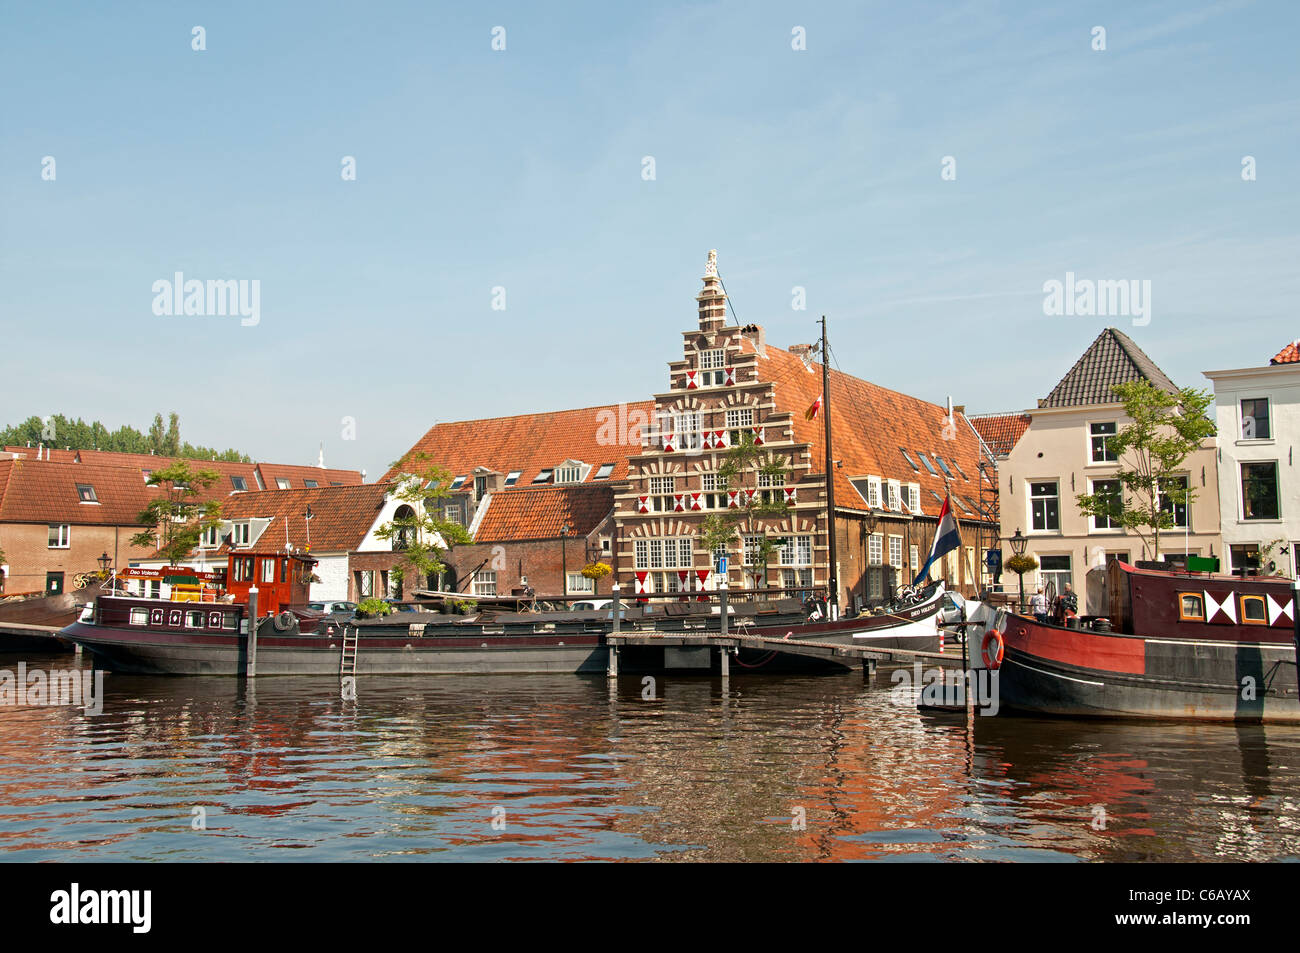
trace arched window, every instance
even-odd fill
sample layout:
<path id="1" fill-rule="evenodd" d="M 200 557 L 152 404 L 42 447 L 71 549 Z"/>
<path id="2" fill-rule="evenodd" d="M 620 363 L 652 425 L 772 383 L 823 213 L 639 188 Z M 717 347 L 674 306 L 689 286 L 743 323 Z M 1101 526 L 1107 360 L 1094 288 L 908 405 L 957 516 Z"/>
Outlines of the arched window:
<path id="1" fill-rule="evenodd" d="M 415 512 L 411 506 L 404 504 L 395 511 L 393 523 L 394 531 L 392 538 L 392 550 L 397 551 L 406 550 L 415 539 L 416 529 L 416 519 Z"/>

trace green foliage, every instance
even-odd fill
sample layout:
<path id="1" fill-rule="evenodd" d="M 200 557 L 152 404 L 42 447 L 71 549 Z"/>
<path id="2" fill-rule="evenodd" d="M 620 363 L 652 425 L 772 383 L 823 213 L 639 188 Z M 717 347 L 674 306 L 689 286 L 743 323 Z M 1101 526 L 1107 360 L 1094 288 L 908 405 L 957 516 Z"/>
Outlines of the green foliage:
<path id="1" fill-rule="evenodd" d="M 232 449 L 221 451 L 208 447 L 193 445 L 180 439 L 179 418 L 173 411 L 166 426 L 161 415 L 157 413 L 147 435 L 126 424 L 112 431 L 98 420 L 87 423 L 83 418 L 70 419 L 59 413 L 45 419 L 33 415 L 19 424 L 0 430 L 0 445 L 36 447 L 42 445 L 75 450 L 99 450 L 204 460 L 213 459 L 230 462 L 252 462 L 248 456 Z"/>
<path id="2" fill-rule="evenodd" d="M 1028 553 L 1020 555 L 1014 555 L 1007 560 L 1003 565 L 1004 570 L 1017 574 L 1030 573 L 1037 569 L 1039 564 L 1035 557 Z"/>
<path id="3" fill-rule="evenodd" d="M 400 566 L 414 571 L 421 580 L 440 577 L 446 569 L 441 557 L 454 545 L 471 543 L 471 539 L 465 527 L 442 516 L 441 500 L 448 495 L 451 474 L 443 468 L 432 463 L 430 455 L 423 451 L 411 453 L 391 466 L 400 474 L 395 498 L 410 506 L 413 515 L 393 519 L 381 525 L 375 532 L 377 538 L 391 541 L 395 552 L 402 552 Z"/>
<path id="4" fill-rule="evenodd" d="M 767 565 L 772 554 L 780 548 L 784 538 L 771 536 L 761 522 L 764 518 L 783 515 L 789 512 L 789 506 L 776 498 L 781 490 L 774 490 L 771 501 L 764 502 L 758 485 L 760 475 L 784 479 L 786 472 L 786 458 L 765 452 L 753 442 L 752 436 L 742 433 L 741 442 L 728 450 L 717 470 L 720 480 L 719 492 L 755 490 L 751 497 L 748 492 L 742 494 L 739 506 L 706 517 L 701 525 L 700 540 L 711 556 L 720 547 L 730 547 L 737 539 L 741 540 L 742 552 L 747 560 L 744 564 L 746 571 L 766 586 L 767 580 Z M 743 546 L 744 536 L 758 538 L 758 543 L 746 552 Z"/>
<path id="5" fill-rule="evenodd" d="M 1186 489 L 1176 479 L 1187 457 L 1199 448 L 1204 440 L 1217 432 L 1206 412 L 1214 397 L 1210 392 L 1186 388 L 1171 394 L 1144 380 L 1115 385 L 1113 389 L 1131 421 L 1108 440 L 1122 467 L 1117 475 L 1122 487 L 1121 493 L 1079 494 L 1076 499 L 1081 515 L 1108 519 L 1139 536 L 1152 559 L 1159 559 L 1161 531 L 1174 528 L 1174 505 L 1185 505 L 1189 511 L 1196 494 L 1188 478 Z"/>
<path id="6" fill-rule="evenodd" d="M 467 615 L 473 613 L 477 608 L 477 601 L 471 600 L 453 600 L 451 604 L 453 609 L 458 613 Z"/>
<path id="7" fill-rule="evenodd" d="M 379 598 L 369 598 L 359 602 L 357 608 L 358 614 L 369 616 L 387 616 L 393 611 L 392 606 Z"/>
<path id="8" fill-rule="evenodd" d="M 220 504 L 216 499 L 203 502 L 198 499 L 206 489 L 220 478 L 213 470 L 192 470 L 185 461 L 176 461 L 160 469 L 154 470 L 146 482 L 162 490 L 138 516 L 138 523 L 150 528 L 132 536 L 132 545 L 150 547 L 158 544 L 158 535 L 163 536 L 159 550 L 174 566 L 185 559 L 197 545 L 204 530 L 220 523 Z"/>

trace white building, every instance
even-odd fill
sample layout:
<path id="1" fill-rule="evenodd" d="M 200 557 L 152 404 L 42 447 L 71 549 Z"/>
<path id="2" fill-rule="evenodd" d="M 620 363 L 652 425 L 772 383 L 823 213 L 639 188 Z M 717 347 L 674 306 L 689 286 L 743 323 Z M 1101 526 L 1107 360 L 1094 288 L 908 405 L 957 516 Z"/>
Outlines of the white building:
<path id="1" fill-rule="evenodd" d="M 1285 346 L 1266 366 L 1204 372 L 1214 385 L 1217 430 L 1220 516 L 1225 557 L 1223 570 L 1237 570 L 1259 561 L 1261 572 L 1295 576 L 1300 538 L 1300 461 L 1295 459 L 1300 437 L 1300 340 Z"/>

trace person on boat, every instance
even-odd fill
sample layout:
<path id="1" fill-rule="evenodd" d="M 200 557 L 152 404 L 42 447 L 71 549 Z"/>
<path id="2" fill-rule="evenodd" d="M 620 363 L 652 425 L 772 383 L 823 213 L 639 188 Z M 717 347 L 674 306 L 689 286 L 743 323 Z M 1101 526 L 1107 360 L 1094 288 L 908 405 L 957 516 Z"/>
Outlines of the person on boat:
<path id="1" fill-rule="evenodd" d="M 1057 599 L 1057 620 L 1059 624 L 1068 625 L 1068 619 L 1078 617 L 1078 596 L 1072 589 L 1071 584 L 1065 582 L 1062 594 Z"/>
<path id="2" fill-rule="evenodd" d="M 1047 600 L 1042 587 L 1038 587 L 1035 592 L 1031 597 L 1030 604 L 1031 612 L 1038 622 L 1046 622 L 1048 618 L 1048 609 Z"/>

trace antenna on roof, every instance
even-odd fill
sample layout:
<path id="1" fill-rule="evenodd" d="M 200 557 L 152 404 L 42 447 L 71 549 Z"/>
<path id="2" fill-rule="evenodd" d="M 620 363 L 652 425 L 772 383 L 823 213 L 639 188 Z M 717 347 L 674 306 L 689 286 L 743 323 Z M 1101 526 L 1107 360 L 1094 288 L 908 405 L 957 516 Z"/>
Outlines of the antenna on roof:
<path id="1" fill-rule="evenodd" d="M 323 451 L 323 440 L 319 445 L 318 459 L 317 466 L 322 469 L 325 469 L 325 465 Z"/>

